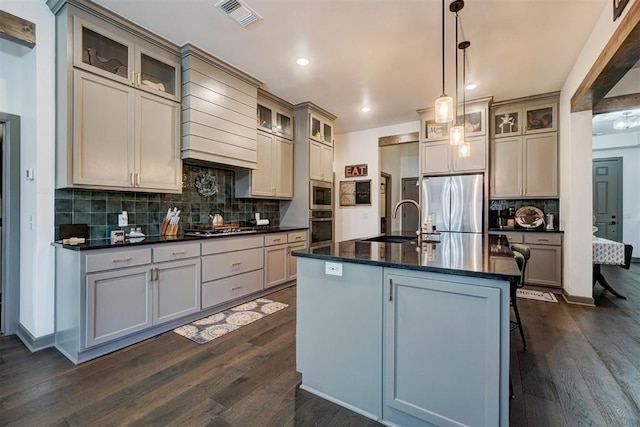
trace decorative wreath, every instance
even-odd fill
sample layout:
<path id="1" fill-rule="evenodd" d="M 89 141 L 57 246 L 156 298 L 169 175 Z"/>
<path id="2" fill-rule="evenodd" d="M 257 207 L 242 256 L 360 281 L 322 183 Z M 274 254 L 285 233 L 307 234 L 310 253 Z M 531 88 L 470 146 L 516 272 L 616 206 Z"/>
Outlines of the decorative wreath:
<path id="1" fill-rule="evenodd" d="M 218 191 L 218 186 L 216 177 L 209 174 L 210 173 L 206 173 L 202 175 L 198 175 L 195 179 L 195 187 L 199 193 L 203 196 L 208 197 L 215 195 Z"/>

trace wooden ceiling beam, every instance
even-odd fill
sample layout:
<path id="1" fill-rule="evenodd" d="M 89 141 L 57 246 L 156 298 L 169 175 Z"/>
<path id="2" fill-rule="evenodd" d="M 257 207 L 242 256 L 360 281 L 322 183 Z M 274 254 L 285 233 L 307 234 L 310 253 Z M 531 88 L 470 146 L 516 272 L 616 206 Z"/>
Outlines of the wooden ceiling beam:
<path id="1" fill-rule="evenodd" d="M 21 18 L 0 10 L 0 38 L 8 40 L 30 48 L 34 47 L 36 43 L 36 39 L 35 24 Z"/>
<path id="2" fill-rule="evenodd" d="M 571 98 L 571 111 L 575 112 L 591 110 L 640 59 L 640 1 L 636 1 L 631 5 L 629 10 L 605 47 Z"/>
<path id="3" fill-rule="evenodd" d="M 629 109 L 636 109 L 640 107 L 640 93 L 635 93 L 633 94 L 628 94 L 619 96 L 603 98 L 593 108 L 593 115 Z"/>
<path id="4" fill-rule="evenodd" d="M 379 137 L 379 147 L 406 143 L 419 142 L 419 132 L 412 132 L 403 134 L 389 136 Z"/>

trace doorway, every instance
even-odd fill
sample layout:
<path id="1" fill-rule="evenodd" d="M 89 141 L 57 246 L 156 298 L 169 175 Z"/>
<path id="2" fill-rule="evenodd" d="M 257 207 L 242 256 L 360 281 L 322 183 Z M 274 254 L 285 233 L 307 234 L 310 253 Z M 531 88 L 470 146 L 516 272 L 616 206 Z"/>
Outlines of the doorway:
<path id="1" fill-rule="evenodd" d="M 593 196 L 593 206 L 594 224 L 598 229 L 595 233 L 596 236 L 622 243 L 623 227 L 622 216 L 623 202 L 622 181 L 623 161 L 622 157 L 609 158 L 593 159 L 592 168 Z"/>
<path id="2" fill-rule="evenodd" d="M 380 190 L 380 204 L 379 208 L 380 212 L 380 233 L 385 234 L 391 231 L 391 222 L 390 217 L 391 213 L 392 187 L 391 183 L 392 175 L 381 171 Z"/>
<path id="3" fill-rule="evenodd" d="M 402 207 L 402 217 L 401 228 L 403 231 L 412 230 L 418 230 L 420 218 L 419 219 L 418 210 L 411 206 L 405 204 Z M 410 199 L 419 202 L 419 194 L 418 177 L 411 177 L 409 178 L 402 178 L 402 199 Z"/>
<path id="4" fill-rule="evenodd" d="M 0 242 L 0 277 L 1 283 L 0 290 L 0 333 L 7 335 L 16 333 L 19 317 L 19 301 L 20 237 L 20 116 L 0 113 L 0 180 Z"/>

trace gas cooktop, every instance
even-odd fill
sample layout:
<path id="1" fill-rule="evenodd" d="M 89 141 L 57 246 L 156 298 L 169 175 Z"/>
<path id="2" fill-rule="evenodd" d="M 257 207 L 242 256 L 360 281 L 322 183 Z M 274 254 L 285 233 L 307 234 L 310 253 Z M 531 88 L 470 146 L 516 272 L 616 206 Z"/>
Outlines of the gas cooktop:
<path id="1" fill-rule="evenodd" d="M 227 235 L 248 234 L 257 232 L 257 230 L 252 228 L 230 228 L 228 229 L 218 229 L 214 230 L 208 229 L 186 229 L 183 234 L 186 236 L 211 237 Z"/>

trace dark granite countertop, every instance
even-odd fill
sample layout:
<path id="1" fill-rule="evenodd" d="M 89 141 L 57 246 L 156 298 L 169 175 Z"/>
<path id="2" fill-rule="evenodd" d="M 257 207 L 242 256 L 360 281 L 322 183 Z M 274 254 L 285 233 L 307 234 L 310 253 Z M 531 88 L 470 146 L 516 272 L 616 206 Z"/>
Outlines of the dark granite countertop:
<path id="1" fill-rule="evenodd" d="M 439 243 L 423 243 L 422 248 L 417 248 L 415 240 L 402 243 L 385 243 L 368 241 L 364 238 L 331 243 L 293 252 L 295 256 L 333 261 L 338 261 L 440 273 L 503 280 L 512 280 L 520 275 L 515 262 L 495 262 L 496 258 L 513 258 L 506 238 L 493 234 L 455 233 L 439 233 Z M 410 235 L 401 233 L 391 233 L 391 235 Z"/>
<path id="2" fill-rule="evenodd" d="M 240 236 L 246 236 L 302 230 L 306 230 L 308 227 L 258 227 L 245 227 L 239 232 L 221 233 L 209 236 L 190 236 L 186 235 L 168 236 L 153 235 L 144 237 L 141 241 L 128 239 L 121 243 L 111 243 L 110 239 L 92 239 L 88 240 L 83 244 L 72 245 L 68 244 L 64 244 L 60 241 L 52 242 L 54 246 L 77 251 L 111 248 L 144 246 L 145 245 L 163 243 L 181 242 L 190 241 L 199 241 Z"/>
<path id="3" fill-rule="evenodd" d="M 542 227 L 536 229 L 516 228 L 508 228 L 488 228 L 488 232 L 493 234 L 497 233 L 508 232 L 512 232 L 535 233 L 558 233 L 562 234 L 565 232 L 562 230 L 556 230 L 558 229 L 551 230 L 547 230 Z"/>

